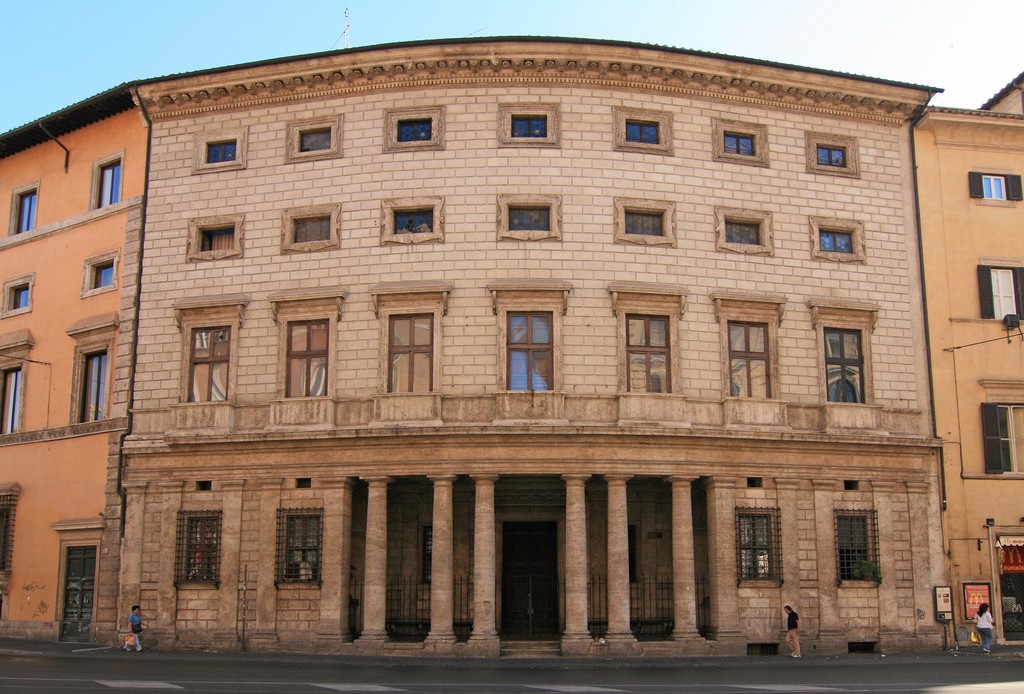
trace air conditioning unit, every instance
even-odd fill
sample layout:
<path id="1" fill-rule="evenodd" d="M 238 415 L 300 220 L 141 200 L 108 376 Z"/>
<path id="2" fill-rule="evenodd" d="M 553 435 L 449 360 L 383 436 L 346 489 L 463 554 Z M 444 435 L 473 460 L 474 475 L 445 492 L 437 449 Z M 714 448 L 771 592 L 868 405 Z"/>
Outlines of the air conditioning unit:
<path id="1" fill-rule="evenodd" d="M 1003 318 L 1004 325 L 1007 330 L 1020 328 L 1021 324 L 1021 320 L 1019 316 L 1015 314 L 1006 314 Z"/>

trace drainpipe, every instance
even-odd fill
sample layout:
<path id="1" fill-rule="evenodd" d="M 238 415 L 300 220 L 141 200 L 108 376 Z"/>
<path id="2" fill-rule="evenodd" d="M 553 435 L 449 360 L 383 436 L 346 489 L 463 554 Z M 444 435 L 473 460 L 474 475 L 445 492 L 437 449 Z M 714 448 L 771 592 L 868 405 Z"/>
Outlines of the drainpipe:
<path id="1" fill-rule="evenodd" d="M 60 142 L 58 138 L 49 131 L 41 121 L 39 124 L 40 129 L 53 141 L 64 150 L 65 154 L 64 163 L 64 172 L 68 174 L 70 152 L 64 144 Z"/>

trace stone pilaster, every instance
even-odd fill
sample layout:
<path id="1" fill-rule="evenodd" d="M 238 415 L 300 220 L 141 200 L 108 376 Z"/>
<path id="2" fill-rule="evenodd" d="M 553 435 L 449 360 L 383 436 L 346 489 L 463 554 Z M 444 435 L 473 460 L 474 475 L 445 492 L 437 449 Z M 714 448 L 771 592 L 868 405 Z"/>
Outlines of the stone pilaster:
<path id="1" fill-rule="evenodd" d="M 121 540 L 119 594 L 117 608 L 116 632 L 120 634 L 126 630 L 126 619 L 133 604 L 141 604 L 141 591 L 145 522 L 145 509 L 147 501 L 147 482 L 142 482 L 124 483 L 125 498 L 125 533 Z"/>
<path id="2" fill-rule="evenodd" d="M 709 558 L 712 569 L 709 576 L 709 590 L 711 598 L 711 626 L 708 632 L 708 639 L 716 642 L 717 653 L 724 655 L 740 655 L 746 652 L 744 634 L 739 628 L 739 610 L 737 590 L 735 523 L 735 478 L 714 477 L 707 482 L 708 530 Z"/>
<path id="3" fill-rule="evenodd" d="M 244 480 L 229 480 L 219 484 L 223 494 L 222 506 L 223 510 L 221 544 L 218 625 L 215 635 L 216 641 L 221 647 L 233 648 L 239 643 L 240 569 L 240 556 L 243 494 Z"/>
<path id="4" fill-rule="evenodd" d="M 276 564 L 277 524 L 277 517 L 281 502 L 281 493 L 284 482 L 281 478 L 260 480 L 257 485 L 257 492 L 259 501 L 258 514 L 258 541 L 256 575 L 256 605 L 255 624 L 252 634 L 247 636 L 247 641 L 263 643 L 275 643 L 278 639 L 276 630 L 277 612 Z"/>
<path id="5" fill-rule="evenodd" d="M 588 621 L 588 559 L 585 487 L 589 475 L 564 475 L 566 490 L 565 505 L 565 628 L 562 639 L 562 654 L 567 655 L 581 655 L 588 653 L 591 643 Z"/>
<path id="6" fill-rule="evenodd" d="M 425 648 L 437 654 L 450 653 L 455 640 L 453 625 L 454 616 L 453 533 L 453 476 L 430 477 L 433 483 L 433 505 L 432 528 L 431 595 L 430 614 L 431 626 L 425 642 Z"/>
<path id="7" fill-rule="evenodd" d="M 793 479 L 776 479 L 777 501 L 779 509 L 779 516 L 781 543 L 780 554 L 782 561 L 782 570 L 781 603 L 778 607 L 779 629 L 779 640 L 784 639 L 787 631 L 783 607 L 788 604 L 802 617 L 801 634 L 803 638 L 808 639 L 816 629 L 811 629 L 810 615 L 804 616 L 807 611 L 802 605 L 809 597 L 802 591 L 802 555 L 799 511 L 800 481 Z M 811 546 L 808 551 L 813 554 L 815 548 Z"/>
<path id="8" fill-rule="evenodd" d="M 908 605 L 902 605 L 898 602 L 897 587 L 897 553 L 906 554 L 910 549 L 907 545 L 898 546 L 894 530 L 894 503 L 897 492 L 897 484 L 890 482 L 872 482 L 872 491 L 877 520 L 878 562 L 883 581 L 878 585 L 878 617 L 879 647 L 884 652 L 894 652 L 905 649 L 903 642 L 908 638 L 912 638 L 913 614 Z M 910 540 L 904 533 L 904 542 Z"/>
<path id="9" fill-rule="evenodd" d="M 366 539 L 363 598 L 364 604 L 364 626 L 360 637 L 356 640 L 356 644 L 370 646 L 383 642 L 387 637 L 385 625 L 386 615 L 387 547 L 387 489 L 390 479 L 385 477 L 365 478 L 368 485 L 367 508 Z"/>
<path id="10" fill-rule="evenodd" d="M 177 530 L 177 515 L 181 505 L 184 481 L 162 481 L 155 484 L 162 503 L 159 536 L 159 544 L 160 550 L 158 564 L 156 617 L 156 626 L 159 631 L 158 636 L 166 636 L 169 641 L 176 640 L 177 590 L 175 586 L 176 574 L 175 562 Z"/>
<path id="11" fill-rule="evenodd" d="M 813 480 L 814 494 L 816 558 L 818 597 L 817 603 L 818 633 L 818 647 L 821 653 L 830 655 L 847 652 L 846 632 L 840 616 L 838 597 L 837 570 L 837 558 L 834 511 L 835 507 L 835 496 L 838 489 L 838 482 L 834 480 Z M 801 613 L 801 630 L 803 631 L 805 619 Z"/>
<path id="12" fill-rule="evenodd" d="M 696 624 L 696 602 L 694 548 L 692 506 L 692 483 L 698 478 L 694 476 L 674 476 L 670 479 L 672 492 L 672 552 L 674 629 L 672 635 L 673 640 L 684 643 L 684 650 L 691 650 L 687 647 L 693 644 L 695 652 L 705 652 L 705 641 L 699 634 Z"/>
<path id="13" fill-rule="evenodd" d="M 351 502 L 352 489 L 350 480 L 346 478 L 328 479 L 320 481 L 323 498 L 323 533 L 321 553 L 323 557 L 338 557 L 333 561 L 321 562 L 320 618 L 315 639 L 327 648 L 351 639 L 348 622 L 349 605 Z"/>
<path id="14" fill-rule="evenodd" d="M 606 636 L 611 653 L 631 653 L 638 650 L 638 645 L 631 631 L 630 618 L 630 594 L 629 569 L 627 482 L 630 476 L 622 475 L 606 475 L 607 489 L 607 577 L 608 583 L 607 600 L 608 624 Z"/>
<path id="15" fill-rule="evenodd" d="M 480 655 L 497 656 L 500 650 L 496 629 L 496 607 L 495 603 L 496 567 L 495 512 L 494 514 L 496 476 L 482 475 L 473 477 L 475 485 L 474 532 L 473 563 L 474 581 L 473 626 L 470 642 L 472 651 Z"/>
<path id="16" fill-rule="evenodd" d="M 930 494 L 931 486 L 924 482 L 907 482 L 906 487 L 910 521 L 910 549 L 912 558 L 916 632 L 918 639 L 930 639 L 936 648 L 941 648 L 944 627 L 935 621 L 933 589 L 935 584 L 936 567 L 932 562 L 934 548 L 941 547 L 941 528 L 936 511 L 938 503 L 938 494 Z"/>

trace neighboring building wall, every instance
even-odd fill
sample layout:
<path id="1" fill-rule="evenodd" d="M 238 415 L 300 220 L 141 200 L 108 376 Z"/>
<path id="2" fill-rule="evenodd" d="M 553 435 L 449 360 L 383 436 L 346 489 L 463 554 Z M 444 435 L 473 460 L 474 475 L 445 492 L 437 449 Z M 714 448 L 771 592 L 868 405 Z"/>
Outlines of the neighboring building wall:
<path id="1" fill-rule="evenodd" d="M 116 471 L 120 438 L 126 423 L 127 380 L 115 386 L 118 376 L 125 376 L 132 342 L 121 313 L 134 310 L 135 281 L 132 273 L 138 248 L 147 140 L 142 122 L 126 93 L 104 95 L 88 107 L 93 123 L 69 131 L 66 122 L 79 118 L 86 107 L 71 107 L 43 122 L 69 152 L 65 172 L 65 150 L 49 139 L 18 150 L 22 135 L 39 125 L 30 125 L 2 136 L 4 156 L 0 161 L 0 281 L 4 282 L 3 310 L 0 314 L 0 367 L 5 375 L 5 402 L 4 433 L 0 434 L 0 505 L 11 501 L 5 525 L 9 554 L 0 573 L 0 634 L 47 639 L 88 639 L 99 608 L 113 609 L 117 577 L 106 568 L 116 564 L 119 546 L 100 539 L 108 523 L 117 533 L 120 519 L 104 508 L 109 466 Z M 23 223 L 18 214 L 27 190 L 36 193 L 34 219 Z M 18 293 L 22 286 L 28 286 L 28 305 Z M 119 96 L 127 105 L 110 105 Z"/>
<path id="2" fill-rule="evenodd" d="M 510 636 L 513 545 L 524 537 L 557 538 L 548 563 L 559 586 L 553 634 L 565 653 L 739 653 L 783 638 L 782 604 L 798 606 L 810 644 L 830 654 L 866 643 L 889 650 L 931 648 L 940 634 L 930 618 L 931 588 L 940 578 L 937 444 L 931 437 L 907 119 L 929 96 L 917 88 L 633 46 L 535 41 L 469 42 L 356 51 L 142 85 L 142 100 L 154 123 L 133 432 L 126 443 L 127 522 L 121 602 L 145 604 L 153 639 L 176 645 L 250 648 L 493 653 Z M 406 313 L 433 317 L 430 390 L 412 394 L 388 393 L 388 318 Z M 530 392 L 508 384 L 506 315 L 511 310 L 541 313 L 551 321 L 554 376 Z M 273 580 L 280 509 L 310 509 L 322 519 L 323 576 L 297 585 Z M 626 315 L 653 316 L 669 325 L 669 392 L 650 394 L 627 386 Z M 315 318 L 328 324 L 326 397 L 286 397 L 287 324 Z M 729 323 L 763 325 L 768 341 L 769 397 L 733 397 L 727 344 Z M 865 353 L 864 403 L 827 402 L 823 330 L 860 337 Z M 773 511 L 772 577 L 737 581 L 736 509 Z M 225 328 L 226 400 L 188 394 L 194 332 Z M 883 581 L 837 576 L 836 528 L 843 510 L 871 523 L 869 556 Z M 295 242 L 294 219 L 325 216 L 330 234 L 308 246 Z M 550 212 L 547 229 L 508 229 L 516 205 Z M 508 125 L 515 114 L 545 119 L 547 134 L 521 143 Z M 421 233 L 396 231 L 395 212 L 430 210 Z M 662 215 L 654 233 L 626 232 L 624 217 L 643 212 Z M 295 145 L 306 130 L 330 133 L 330 148 L 305 154 Z M 402 120 L 432 123 L 423 140 L 399 141 Z M 426 526 L 433 536 L 431 581 L 423 575 Z M 633 142 L 627 128 L 649 129 L 653 142 Z M 748 155 L 729 139 L 738 133 L 756 145 Z M 221 535 L 198 544 L 206 520 Z M 224 226 L 235 229 L 229 244 L 213 239 Z M 818 145 L 837 160 L 818 162 Z"/>
<path id="3" fill-rule="evenodd" d="M 937 432 L 944 440 L 943 452 L 946 508 L 943 519 L 954 599 L 954 622 L 963 624 L 972 617 L 978 605 L 965 597 L 975 583 L 988 586 L 998 635 L 1009 641 L 1024 641 L 1024 554 L 1024 534 L 1020 519 L 1024 517 L 1024 464 L 1020 443 L 1024 438 L 1024 422 L 1014 407 L 1024 403 L 1024 342 L 1015 324 L 1024 313 L 1021 278 L 1024 274 L 1024 203 L 1020 183 L 1024 170 L 1024 115 L 931 108 L 915 131 L 918 168 L 931 355 L 936 403 Z"/>

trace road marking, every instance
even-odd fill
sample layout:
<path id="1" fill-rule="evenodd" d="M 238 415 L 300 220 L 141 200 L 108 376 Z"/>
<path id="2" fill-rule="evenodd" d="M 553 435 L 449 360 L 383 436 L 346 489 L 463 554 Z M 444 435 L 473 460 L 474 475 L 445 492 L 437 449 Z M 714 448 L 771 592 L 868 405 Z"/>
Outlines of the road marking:
<path id="1" fill-rule="evenodd" d="M 580 685 L 527 685 L 529 688 L 568 693 L 580 693 L 578 694 L 609 692 L 621 692 L 628 691 L 623 689 Z"/>
<path id="2" fill-rule="evenodd" d="M 43 653 L 40 651 L 32 651 L 12 649 L 0 649 L 0 655 L 40 655 Z"/>
<path id="3" fill-rule="evenodd" d="M 148 681 L 104 681 L 96 680 L 98 684 L 114 689 L 134 689 L 157 690 L 167 690 L 171 689 L 175 690 L 184 689 L 183 687 L 168 682 Z"/>
<path id="4" fill-rule="evenodd" d="M 86 652 L 99 651 L 110 650 L 113 648 L 109 646 L 103 646 L 101 647 L 83 648 L 77 649 L 73 649 L 72 653 L 73 652 L 77 653 Z"/>
<path id="5" fill-rule="evenodd" d="M 773 685 L 765 684 L 763 685 L 728 685 L 733 687 L 763 691 L 796 692 L 835 692 L 848 691 L 842 688 L 827 687 L 808 685 Z"/>
<path id="6" fill-rule="evenodd" d="M 340 684 L 317 683 L 312 686 L 343 692 L 399 692 L 408 690 L 379 685 L 354 683 Z"/>

